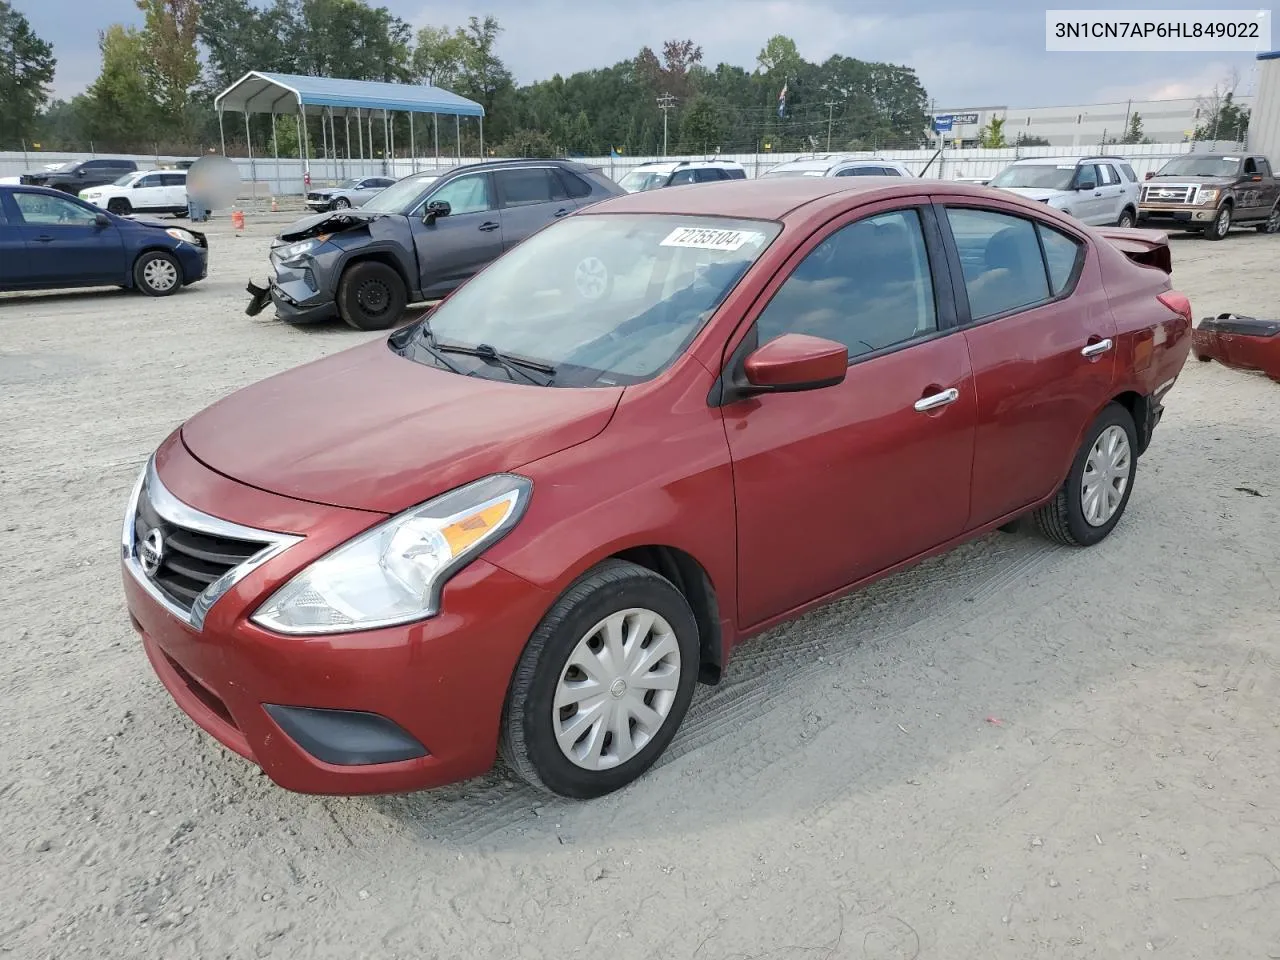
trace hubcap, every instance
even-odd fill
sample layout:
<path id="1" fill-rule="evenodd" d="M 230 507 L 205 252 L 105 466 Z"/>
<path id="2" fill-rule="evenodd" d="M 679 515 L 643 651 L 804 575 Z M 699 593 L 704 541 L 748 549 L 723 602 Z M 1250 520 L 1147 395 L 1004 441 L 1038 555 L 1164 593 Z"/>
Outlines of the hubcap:
<path id="1" fill-rule="evenodd" d="M 1104 526 L 1115 514 L 1127 489 L 1132 467 L 1130 446 L 1127 434 L 1121 427 L 1113 425 L 1106 428 L 1096 440 L 1086 461 L 1082 482 L 1082 511 L 1087 522 L 1094 527 Z"/>
<path id="2" fill-rule="evenodd" d="M 1225 233 L 1229 228 L 1231 220 L 1230 209 L 1224 208 L 1218 216 L 1217 225 L 1219 232 Z"/>
<path id="3" fill-rule="evenodd" d="M 593 256 L 588 256 L 579 262 L 576 268 L 574 277 L 575 285 L 581 297 L 587 300 L 597 300 L 604 296 L 607 289 L 608 277 L 608 269 L 600 258 Z"/>
<path id="4" fill-rule="evenodd" d="M 349 202 L 344 198 L 337 198 L 333 204 L 336 209 L 344 209 L 349 207 Z"/>
<path id="5" fill-rule="evenodd" d="M 631 759 L 654 738 L 667 720 L 674 704 L 681 673 L 680 648 L 669 622 L 650 609 L 632 608 L 609 615 L 585 634 L 572 651 L 556 686 L 552 720 L 556 739 L 564 756 L 581 769 L 597 771 L 613 768 Z"/>
<path id="6" fill-rule="evenodd" d="M 360 287 L 357 293 L 357 300 L 361 307 L 367 314 L 375 315 L 385 311 L 389 305 L 390 295 L 386 285 L 379 281 L 368 281 Z"/>
<path id="7" fill-rule="evenodd" d="M 1134 222 L 1132 215 L 1125 211 L 1120 218 L 1120 226 L 1126 228 L 1132 227 Z"/>
<path id="8" fill-rule="evenodd" d="M 170 261 L 162 259 L 154 259 L 146 264 L 143 271 L 144 280 L 153 289 L 163 291 L 171 288 L 177 283 L 177 269 Z"/>
<path id="9" fill-rule="evenodd" d="M 1266 223 L 1266 233 L 1272 233 L 1280 232 L 1280 207 L 1276 207 L 1272 212 Z"/>

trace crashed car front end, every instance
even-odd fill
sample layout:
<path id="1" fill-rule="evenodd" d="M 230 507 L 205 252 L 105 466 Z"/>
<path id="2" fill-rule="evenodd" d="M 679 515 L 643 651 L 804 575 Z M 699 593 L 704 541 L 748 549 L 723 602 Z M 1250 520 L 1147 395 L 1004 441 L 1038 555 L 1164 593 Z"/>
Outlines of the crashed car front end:
<path id="1" fill-rule="evenodd" d="M 308 208 L 317 212 L 322 212 L 330 210 L 336 192 L 332 189 L 316 189 L 307 192 L 305 198 L 305 204 Z"/>
<path id="2" fill-rule="evenodd" d="M 271 272 L 262 283 L 249 282 L 247 289 L 251 299 L 245 313 L 253 317 L 264 310 L 269 300 L 274 306 L 277 318 L 290 323 L 324 322 L 338 316 L 336 296 L 341 270 L 352 247 L 366 244 L 369 239 L 368 226 L 385 215 L 345 210 L 321 216 L 307 218 L 285 230 L 273 241 L 269 257 Z"/>

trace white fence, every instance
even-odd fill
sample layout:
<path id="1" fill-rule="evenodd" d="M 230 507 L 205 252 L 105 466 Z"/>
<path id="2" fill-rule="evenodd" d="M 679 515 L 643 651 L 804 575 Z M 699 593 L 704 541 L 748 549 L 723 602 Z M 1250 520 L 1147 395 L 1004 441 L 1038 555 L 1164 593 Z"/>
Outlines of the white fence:
<path id="1" fill-rule="evenodd" d="M 839 155 L 866 158 L 876 157 L 900 162 L 915 174 L 934 179 L 987 178 L 995 176 L 1011 161 L 1021 158 L 1073 155 L 1059 146 L 948 150 L 940 155 L 931 149 L 848 152 Z M 480 162 L 480 157 L 428 157 L 382 160 L 312 159 L 309 165 L 312 186 L 327 185 L 344 178 L 377 175 L 400 177 L 416 172 L 447 169 L 458 164 Z M 298 158 L 235 158 L 244 182 L 243 199 L 298 196 L 304 192 L 304 165 Z M 1154 171 L 1170 159 L 1190 152 L 1214 149 L 1242 149 L 1237 143 L 1186 143 L 1166 144 L 1109 145 L 1096 152 L 1126 157 L 1140 177 Z M 93 154 L 73 154 L 0 152 L 0 177 L 41 169 L 44 165 L 69 160 L 91 159 Z M 691 156 L 671 157 L 585 157 L 573 159 L 597 167 L 617 181 L 632 167 L 657 160 L 703 159 Z M 722 154 L 719 159 L 740 162 L 752 178 L 779 163 L 810 154 Z M 143 170 L 184 158 L 149 155 L 129 157 Z"/>

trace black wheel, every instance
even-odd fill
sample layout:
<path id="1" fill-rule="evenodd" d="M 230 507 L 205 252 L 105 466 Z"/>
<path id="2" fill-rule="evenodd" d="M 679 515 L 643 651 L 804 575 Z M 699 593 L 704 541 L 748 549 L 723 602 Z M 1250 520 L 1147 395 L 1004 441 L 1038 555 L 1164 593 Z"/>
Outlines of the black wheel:
<path id="1" fill-rule="evenodd" d="M 125 198 L 114 198 L 108 201 L 107 208 L 108 212 L 121 216 L 128 215 L 132 212 L 132 206 L 129 200 Z"/>
<path id="2" fill-rule="evenodd" d="M 388 265 L 374 261 L 364 261 L 351 266 L 345 271 L 339 284 L 337 302 L 339 313 L 347 324 L 356 329 L 366 331 L 381 330 L 391 328 L 401 316 L 407 303 L 407 294 L 404 282 L 396 271 Z"/>
<path id="3" fill-rule="evenodd" d="M 1232 223 L 1232 209 L 1230 204 L 1224 204 L 1216 213 L 1214 221 L 1205 228 L 1204 235 L 1205 239 L 1215 241 L 1223 239 L 1229 231 Z"/>
<path id="4" fill-rule="evenodd" d="M 183 273 L 181 265 L 174 256 L 164 251 L 147 251 L 138 257 L 133 268 L 134 283 L 137 288 L 148 295 L 156 297 L 167 296 L 176 292 L 183 284 Z"/>
<path id="5" fill-rule="evenodd" d="M 1272 234 L 1280 232 L 1280 201 L 1273 208 L 1267 220 L 1256 226 L 1256 230 L 1261 233 Z"/>
<path id="6" fill-rule="evenodd" d="M 1118 219 L 1116 226 L 1122 228 L 1131 228 L 1135 226 L 1136 222 L 1136 217 L 1132 208 L 1125 208 Z"/>
<path id="7" fill-rule="evenodd" d="M 545 791 L 577 799 L 595 798 L 619 789 L 641 776 L 669 744 L 687 711 L 696 684 L 699 665 L 698 627 L 687 601 L 671 582 L 646 568 L 613 559 L 595 567 L 566 590 L 535 630 L 514 672 L 503 715 L 500 751 L 507 762 L 524 780 Z"/>
<path id="8" fill-rule="evenodd" d="M 1037 527 L 1048 538 L 1067 545 L 1092 546 L 1107 537 L 1123 515 L 1132 491 L 1136 470 L 1136 432 L 1133 418 L 1125 408 L 1113 403 L 1105 408 L 1086 435 L 1065 482 L 1055 498 L 1035 512 Z"/>
<path id="9" fill-rule="evenodd" d="M 337 210 L 346 209 L 351 206 L 350 202 L 347 198 L 339 197 L 333 200 L 331 204 L 331 209 Z"/>

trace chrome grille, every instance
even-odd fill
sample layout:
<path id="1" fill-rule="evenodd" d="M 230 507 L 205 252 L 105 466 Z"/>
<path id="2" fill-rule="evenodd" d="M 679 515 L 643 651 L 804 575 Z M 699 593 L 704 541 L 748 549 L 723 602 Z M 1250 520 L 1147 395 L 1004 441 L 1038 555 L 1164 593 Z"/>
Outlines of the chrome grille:
<path id="1" fill-rule="evenodd" d="M 1142 190 L 1141 202 L 1145 203 L 1168 204 L 1189 204 L 1194 203 L 1197 190 L 1196 185 L 1143 185 Z"/>

